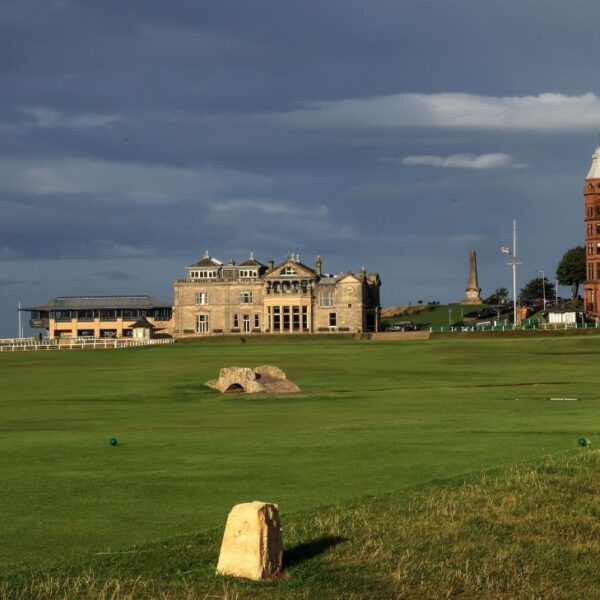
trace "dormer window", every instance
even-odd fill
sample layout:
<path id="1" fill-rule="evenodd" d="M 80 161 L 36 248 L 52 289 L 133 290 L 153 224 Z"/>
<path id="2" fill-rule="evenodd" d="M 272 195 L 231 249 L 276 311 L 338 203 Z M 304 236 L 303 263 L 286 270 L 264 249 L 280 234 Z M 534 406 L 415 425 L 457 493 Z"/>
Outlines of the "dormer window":
<path id="1" fill-rule="evenodd" d="M 239 274 L 240 278 L 257 278 L 258 275 L 257 270 L 251 269 L 250 270 L 246 269 L 239 270 Z"/>
<path id="2" fill-rule="evenodd" d="M 281 272 L 281 275 L 295 276 L 299 274 L 298 273 L 294 268 L 290 266 L 285 266 Z"/>
<path id="3" fill-rule="evenodd" d="M 190 279 L 213 279 L 217 278 L 217 270 L 193 270 L 189 272 Z"/>

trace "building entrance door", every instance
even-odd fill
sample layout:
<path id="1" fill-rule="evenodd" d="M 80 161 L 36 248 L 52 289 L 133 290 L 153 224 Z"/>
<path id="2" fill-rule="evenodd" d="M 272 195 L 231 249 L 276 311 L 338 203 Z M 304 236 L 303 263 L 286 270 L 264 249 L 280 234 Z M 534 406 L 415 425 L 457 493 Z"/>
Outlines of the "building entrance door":
<path id="1" fill-rule="evenodd" d="M 209 324 L 208 319 L 208 315 L 204 314 L 199 314 L 201 315 L 197 315 L 196 330 L 199 333 L 208 333 L 208 326 Z"/>
<path id="2" fill-rule="evenodd" d="M 243 317 L 243 332 L 245 333 L 249 333 L 250 331 L 250 315 L 248 314 L 244 314 Z"/>

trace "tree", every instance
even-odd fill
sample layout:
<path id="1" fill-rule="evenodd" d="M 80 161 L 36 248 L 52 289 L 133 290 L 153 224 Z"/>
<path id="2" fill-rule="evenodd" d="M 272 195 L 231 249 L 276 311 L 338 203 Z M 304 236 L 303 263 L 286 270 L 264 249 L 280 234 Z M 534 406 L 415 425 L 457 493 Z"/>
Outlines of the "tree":
<path id="1" fill-rule="evenodd" d="M 502 287 L 500 288 L 496 288 L 494 292 L 488 297 L 484 299 L 484 304 L 502 304 L 506 303 L 509 297 L 509 293 L 506 287 Z"/>
<path id="2" fill-rule="evenodd" d="M 521 302 L 542 299 L 544 296 L 544 285 L 545 287 L 545 297 L 547 300 L 552 298 L 555 293 L 555 285 L 546 278 L 538 277 L 527 282 L 520 292 L 520 298 Z"/>
<path id="3" fill-rule="evenodd" d="M 586 280 L 586 267 L 585 250 L 583 246 L 577 246 L 565 252 L 557 268 L 556 275 L 559 284 L 571 287 L 571 297 L 573 301 L 577 298 L 579 286 Z"/>

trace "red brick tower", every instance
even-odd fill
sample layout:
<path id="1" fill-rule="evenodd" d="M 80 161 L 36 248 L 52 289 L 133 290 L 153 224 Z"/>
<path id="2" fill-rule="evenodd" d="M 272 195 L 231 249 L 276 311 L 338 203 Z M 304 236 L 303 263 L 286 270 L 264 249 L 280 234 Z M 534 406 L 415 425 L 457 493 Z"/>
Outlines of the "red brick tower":
<path id="1" fill-rule="evenodd" d="M 585 215 L 586 280 L 584 284 L 584 310 L 589 314 L 596 317 L 600 316 L 600 145 L 595 151 L 592 158 L 592 164 L 584 184 Z"/>

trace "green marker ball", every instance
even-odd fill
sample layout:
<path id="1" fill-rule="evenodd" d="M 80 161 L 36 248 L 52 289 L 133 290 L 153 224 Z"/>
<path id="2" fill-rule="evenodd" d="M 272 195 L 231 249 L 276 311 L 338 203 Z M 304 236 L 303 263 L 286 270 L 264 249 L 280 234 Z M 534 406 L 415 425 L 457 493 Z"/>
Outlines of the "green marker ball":
<path id="1" fill-rule="evenodd" d="M 115 446 L 118 445 L 118 441 L 117 439 L 113 437 L 114 438 L 110 438 L 109 443 L 111 446 Z"/>
<path id="2" fill-rule="evenodd" d="M 590 445 L 590 441 L 586 438 L 585 437 L 581 437 L 578 441 L 578 445 L 581 447 L 585 447 Z"/>

